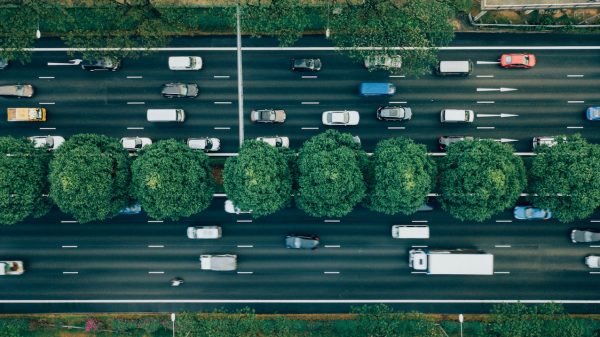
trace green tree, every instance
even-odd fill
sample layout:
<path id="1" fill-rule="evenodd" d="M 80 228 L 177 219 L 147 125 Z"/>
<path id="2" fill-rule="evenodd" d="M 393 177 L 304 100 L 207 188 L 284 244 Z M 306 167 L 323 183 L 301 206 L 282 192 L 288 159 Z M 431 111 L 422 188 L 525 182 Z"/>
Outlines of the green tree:
<path id="1" fill-rule="evenodd" d="M 355 142 L 350 134 L 343 134 L 331 129 L 326 132 L 311 138 L 304 143 L 298 155 L 299 188 L 296 200 L 298 207 L 310 215 L 318 217 L 341 217 L 347 215 L 364 198 L 366 189 L 362 169 L 366 167 L 368 160 L 364 151 L 360 150 L 360 145 Z"/>
<path id="2" fill-rule="evenodd" d="M 253 216 L 262 216 L 272 214 L 290 204 L 292 189 L 292 178 L 290 169 L 282 151 L 263 142 L 252 140 L 247 140 L 243 144 L 237 157 L 229 157 L 225 163 L 223 175 L 225 192 L 237 207 L 244 209 L 253 210 Z"/>
<path id="3" fill-rule="evenodd" d="M 374 173 L 369 178 L 369 191 L 365 200 L 366 206 L 372 210 L 391 215 L 400 213 L 407 214 L 412 214 L 426 201 L 427 195 L 433 188 L 435 184 L 436 170 L 435 162 L 429 157 L 425 146 L 416 144 L 412 140 L 405 138 L 390 138 L 379 142 L 371 159 Z"/>
<path id="4" fill-rule="evenodd" d="M 264 1 L 258 0 L 257 2 L 251 1 L 246 2 L 241 8 L 242 15 L 241 22 L 241 28 L 242 32 L 250 33 L 254 37 L 260 37 L 262 34 L 277 37 L 280 46 L 290 46 L 300 38 L 309 24 L 306 5 L 296 0 L 272 0 Z"/>
<path id="5" fill-rule="evenodd" d="M 447 155 L 442 161 L 440 178 L 441 202 L 443 208 L 459 220 L 483 221 L 489 219 L 495 214 L 515 204 L 526 184 L 525 168 L 522 159 L 514 154 L 511 146 L 490 140 L 473 140 L 456 143 L 450 146 Z"/>
<path id="6" fill-rule="evenodd" d="M 530 198 L 535 207 L 547 208 L 551 210 L 554 216 L 562 222 L 570 222 L 590 216 L 596 208 L 600 207 L 600 180 L 596 178 L 600 169 L 600 146 L 596 144 L 590 144 L 578 134 L 569 137 L 565 143 L 560 138 L 557 145 L 550 147 L 546 146 L 536 147 L 537 156 L 533 159 L 530 171 L 531 183 L 531 191 L 538 195 Z"/>
<path id="7" fill-rule="evenodd" d="M 31 215 L 38 217 L 47 213 L 50 209 L 50 201 L 42 195 L 48 193 L 48 165 L 51 157 L 47 151 L 34 148 L 31 142 L 25 139 L 17 139 L 13 137 L 0 137 L 0 224 L 13 224 L 22 220 Z"/>
<path id="8" fill-rule="evenodd" d="M 585 331 L 581 323 L 565 313 L 562 305 L 552 303 L 548 303 L 535 306 L 528 306 L 522 303 L 506 303 L 496 305 L 492 308 L 490 318 L 487 327 L 488 333 L 494 337 L 536 337 L 540 336 L 557 337 L 581 337 L 585 336 Z"/>
<path id="9" fill-rule="evenodd" d="M 160 141 L 145 148 L 131 166 L 132 174 L 132 195 L 140 201 L 142 207 L 150 217 L 157 219 L 169 219 L 176 220 L 182 217 L 187 217 L 205 210 L 210 204 L 214 190 L 214 180 L 212 176 L 208 157 L 205 153 L 191 149 L 181 142 L 171 139 L 170 140 Z"/>
<path id="10" fill-rule="evenodd" d="M 352 313 L 356 315 L 355 321 L 356 325 L 356 336 L 383 337 L 400 337 L 404 336 L 419 337 L 440 337 L 444 336 L 441 331 L 436 325 L 434 320 L 419 313 L 404 313 L 396 312 L 391 308 L 382 303 L 375 305 L 366 305 L 352 308 Z"/>
<path id="11" fill-rule="evenodd" d="M 116 139 L 101 135 L 87 134 L 79 134 L 70 138 L 54 152 L 54 156 L 50 163 L 50 197 L 63 212 L 70 214 L 81 223 L 99 220 L 104 220 L 117 214 L 127 204 L 130 179 L 130 161 L 126 152 L 122 149 L 122 145 Z"/>
<path id="12" fill-rule="evenodd" d="M 403 73 L 410 75 L 421 75 L 429 72 L 437 59 L 437 51 L 436 47 L 448 45 L 453 39 L 453 29 L 449 21 L 453 13 L 452 9 L 446 2 L 435 0 L 409 0 L 400 3 L 392 0 L 366 0 L 358 5 L 349 4 L 337 5 L 333 12 L 327 14 L 332 40 L 336 46 L 342 49 L 352 59 L 361 62 L 367 57 L 376 55 L 401 56 L 403 61 Z M 371 50 L 372 47 L 381 47 L 383 50 Z M 399 46 L 412 48 L 396 50 Z M 364 49 L 354 49 L 357 47 L 367 47 Z"/>
<path id="13" fill-rule="evenodd" d="M 5 319 L 0 319 L 0 337 L 22 337 L 26 331 L 28 326 L 28 320 L 22 319 L 7 318 Z"/>

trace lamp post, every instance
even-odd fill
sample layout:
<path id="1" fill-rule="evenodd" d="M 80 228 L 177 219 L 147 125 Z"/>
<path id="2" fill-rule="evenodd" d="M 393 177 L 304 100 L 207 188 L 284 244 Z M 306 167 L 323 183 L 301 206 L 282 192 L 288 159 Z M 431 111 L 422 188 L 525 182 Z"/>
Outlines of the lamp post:
<path id="1" fill-rule="evenodd" d="M 463 314 L 459 314 L 460 330 L 460 336 L 463 337 L 463 325 L 462 325 L 464 321 L 464 318 Z"/>
<path id="2" fill-rule="evenodd" d="M 172 333 L 173 337 L 175 337 L 175 321 L 176 317 L 175 313 L 171 313 L 172 328 Z"/>

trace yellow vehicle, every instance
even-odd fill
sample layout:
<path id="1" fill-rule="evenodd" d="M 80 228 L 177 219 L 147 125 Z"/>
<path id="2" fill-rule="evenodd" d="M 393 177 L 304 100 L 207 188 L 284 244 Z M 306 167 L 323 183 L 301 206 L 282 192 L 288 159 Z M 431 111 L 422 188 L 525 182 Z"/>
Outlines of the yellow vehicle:
<path id="1" fill-rule="evenodd" d="M 7 121 L 11 122 L 12 121 L 32 121 L 30 122 L 46 121 L 46 108 L 7 108 Z"/>

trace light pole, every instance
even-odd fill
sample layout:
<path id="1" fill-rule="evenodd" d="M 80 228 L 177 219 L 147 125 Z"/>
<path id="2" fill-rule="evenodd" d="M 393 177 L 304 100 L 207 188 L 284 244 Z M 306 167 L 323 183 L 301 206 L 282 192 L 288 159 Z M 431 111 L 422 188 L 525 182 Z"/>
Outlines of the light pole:
<path id="1" fill-rule="evenodd" d="M 172 328 L 173 337 L 175 337 L 175 321 L 176 317 L 175 313 L 171 313 L 171 318 L 172 324 L 173 330 Z"/>
<path id="2" fill-rule="evenodd" d="M 38 22 L 37 29 L 35 35 L 36 39 L 40 39 L 41 35 L 41 32 L 39 28 L 39 19 Z"/>
<path id="3" fill-rule="evenodd" d="M 462 325 L 464 321 L 464 318 L 463 314 L 459 314 L 460 330 L 460 336 L 463 337 L 463 325 Z"/>

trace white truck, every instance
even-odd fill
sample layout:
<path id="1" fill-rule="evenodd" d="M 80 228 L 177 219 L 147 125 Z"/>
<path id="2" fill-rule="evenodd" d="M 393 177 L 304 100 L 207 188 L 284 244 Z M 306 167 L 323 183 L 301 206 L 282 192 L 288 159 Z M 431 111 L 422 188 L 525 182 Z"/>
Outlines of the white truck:
<path id="1" fill-rule="evenodd" d="M 213 255 L 209 254 L 205 254 L 200 256 L 200 265 L 202 270 L 225 271 L 235 271 L 237 268 L 237 255 L 227 254 Z"/>
<path id="2" fill-rule="evenodd" d="M 416 271 L 424 271 L 429 275 L 494 275 L 494 256 L 479 250 L 467 249 L 437 250 L 419 249 L 413 249 L 409 251 L 409 266 Z"/>
<path id="3" fill-rule="evenodd" d="M 0 261 L 0 275 L 20 275 L 24 273 L 23 261 Z"/>

